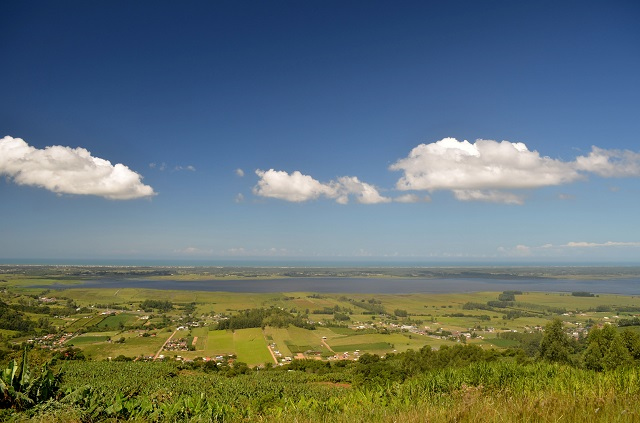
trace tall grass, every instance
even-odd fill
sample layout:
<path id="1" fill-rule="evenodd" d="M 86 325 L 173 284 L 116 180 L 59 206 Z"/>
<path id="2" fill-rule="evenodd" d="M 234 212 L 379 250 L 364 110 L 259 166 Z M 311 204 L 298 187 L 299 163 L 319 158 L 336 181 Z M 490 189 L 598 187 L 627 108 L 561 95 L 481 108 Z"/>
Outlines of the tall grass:
<path id="1" fill-rule="evenodd" d="M 299 372 L 262 372 L 230 378 L 213 374 L 176 372 L 175 366 L 165 363 L 72 363 L 68 365 L 65 385 L 68 395 L 60 401 L 46 404 L 33 413 L 13 416 L 16 421 L 31 419 L 35 421 L 159 421 L 280 422 L 447 422 L 640 422 L 640 368 L 628 368 L 602 373 L 540 362 L 526 366 L 511 362 L 475 363 L 465 368 L 448 368 L 431 372 L 400 382 L 357 387 L 328 383 L 332 375 L 321 376 Z"/>

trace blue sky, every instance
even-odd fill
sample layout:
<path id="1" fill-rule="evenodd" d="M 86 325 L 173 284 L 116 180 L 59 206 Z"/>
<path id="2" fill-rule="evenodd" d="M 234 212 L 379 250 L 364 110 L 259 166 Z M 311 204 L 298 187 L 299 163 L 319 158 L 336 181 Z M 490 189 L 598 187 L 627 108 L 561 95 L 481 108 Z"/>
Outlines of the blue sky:
<path id="1" fill-rule="evenodd" d="M 0 259 L 32 259 L 235 260 L 364 260 L 425 262 L 640 262 L 640 25 L 640 6 L 634 1 L 590 2 L 428 2 L 236 1 L 214 2 L 28 2 L 3 2 L 0 6 L 0 56 Z"/>

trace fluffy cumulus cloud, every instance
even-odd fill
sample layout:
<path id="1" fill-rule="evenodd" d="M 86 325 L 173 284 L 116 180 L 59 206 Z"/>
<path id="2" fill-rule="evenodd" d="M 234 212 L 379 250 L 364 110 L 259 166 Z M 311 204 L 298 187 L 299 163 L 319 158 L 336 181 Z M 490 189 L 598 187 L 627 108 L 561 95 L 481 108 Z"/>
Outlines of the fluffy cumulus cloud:
<path id="1" fill-rule="evenodd" d="M 467 141 L 459 141 L 453 138 L 446 138 L 436 142 L 419 145 L 412 150 L 407 157 L 399 160 L 390 166 L 391 170 L 403 172 L 403 176 L 397 181 L 396 188 L 400 190 L 423 190 L 431 192 L 438 190 L 451 190 L 457 199 L 463 201 L 483 201 L 510 204 L 523 204 L 523 197 L 509 191 L 516 189 L 528 189 L 562 185 L 586 178 L 591 173 L 604 177 L 640 177 L 640 154 L 627 150 L 606 150 L 594 146 L 589 155 L 576 157 L 575 161 L 564 161 L 543 156 L 519 142 L 479 140 L 472 144 Z"/>
<path id="2" fill-rule="evenodd" d="M 471 190 L 494 189 L 533 188 L 568 183 L 583 177 L 571 164 L 542 156 L 536 151 L 530 151 L 525 144 L 505 141 L 479 140 L 472 144 L 467 141 L 458 141 L 453 138 L 446 138 L 434 143 L 422 144 L 414 148 L 407 157 L 391 165 L 390 169 L 405 172 L 396 185 L 399 190 Z"/>
<path id="3" fill-rule="evenodd" d="M 446 138 L 436 142 L 418 145 L 410 151 L 409 155 L 393 163 L 388 169 L 403 172 L 396 184 L 396 189 L 406 193 L 392 198 L 383 196 L 376 187 L 361 181 L 357 177 L 349 176 L 325 183 L 296 171 L 291 174 L 277 170 L 256 171 L 260 179 L 253 192 L 257 195 L 296 202 L 303 202 L 324 197 L 333 199 L 342 204 L 348 203 L 351 197 L 360 203 L 367 204 L 384 203 L 392 201 L 406 203 L 430 201 L 430 196 L 419 196 L 405 191 L 426 191 L 430 193 L 439 190 L 449 190 L 459 201 L 478 201 L 517 205 L 523 204 L 525 196 L 517 191 L 562 185 L 586 179 L 591 173 L 602 177 L 640 177 L 640 153 L 627 150 L 606 150 L 594 146 L 588 155 L 578 156 L 574 161 L 565 161 L 544 156 L 520 142 L 485 140 L 478 140 L 473 143 Z M 561 194 L 560 199 L 571 199 L 569 195 Z"/>
<path id="4" fill-rule="evenodd" d="M 327 183 L 322 183 L 310 176 L 297 171 L 290 174 L 284 171 L 271 169 L 267 171 L 259 170 L 255 172 L 260 178 L 253 190 L 254 194 L 259 196 L 279 199 L 292 202 L 303 202 L 324 197 L 332 199 L 341 204 L 347 204 L 352 195 L 358 203 L 366 204 L 374 204 L 392 201 L 389 198 L 382 196 L 374 186 L 361 181 L 356 177 L 341 177 L 336 181 L 331 181 Z"/>
<path id="5" fill-rule="evenodd" d="M 358 203 L 365 204 L 373 204 L 390 202 L 390 199 L 379 194 L 378 190 L 372 185 L 362 182 L 356 177 L 340 177 L 337 184 L 332 183 L 338 194 L 336 201 L 342 204 L 348 203 L 349 196 L 353 195 Z"/>
<path id="6" fill-rule="evenodd" d="M 576 157 L 576 168 L 579 170 L 594 173 L 603 177 L 640 177 L 640 153 L 633 152 L 628 150 L 606 150 L 593 146 L 589 155 Z"/>
<path id="7" fill-rule="evenodd" d="M 40 149 L 29 146 L 23 139 L 7 136 L 0 140 L 0 174 L 6 175 L 17 184 L 41 187 L 56 193 L 64 194 L 93 195 L 116 200 L 123 200 L 154 196 L 152 187 L 142 184 L 142 176 L 122 164 L 112 165 L 109 161 L 92 156 L 90 152 L 83 148 L 73 148 L 62 146 L 52 146 Z"/>
<path id="8" fill-rule="evenodd" d="M 337 195 L 335 188 L 329 185 L 323 184 L 308 175 L 303 175 L 300 171 L 295 171 L 290 174 L 284 171 L 278 171 L 271 169 L 266 171 L 256 170 L 256 173 L 260 178 L 257 185 L 253 189 L 254 194 L 259 196 L 279 199 L 292 202 L 303 202 L 316 199 L 322 195 L 333 198 Z"/>

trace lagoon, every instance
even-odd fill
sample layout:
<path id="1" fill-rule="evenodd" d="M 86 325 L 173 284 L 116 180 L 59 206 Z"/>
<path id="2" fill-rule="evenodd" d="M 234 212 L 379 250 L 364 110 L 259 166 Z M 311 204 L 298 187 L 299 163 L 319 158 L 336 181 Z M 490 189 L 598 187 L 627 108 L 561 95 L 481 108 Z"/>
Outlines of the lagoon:
<path id="1" fill-rule="evenodd" d="M 364 293 L 395 294 L 472 292 L 518 290 L 526 292 L 536 291 L 545 292 L 566 292 L 585 291 L 594 293 L 632 295 L 640 295 L 640 278 L 603 280 L 538 278 L 524 279 L 457 278 L 428 279 L 424 278 L 356 278 L 326 277 L 316 278 L 310 277 L 298 278 L 294 278 L 191 281 L 175 280 L 152 280 L 136 278 L 109 278 L 85 280 L 71 285 L 56 284 L 40 287 L 51 289 L 99 288 L 121 289 L 126 288 L 246 293 L 313 292 L 322 293 Z"/>

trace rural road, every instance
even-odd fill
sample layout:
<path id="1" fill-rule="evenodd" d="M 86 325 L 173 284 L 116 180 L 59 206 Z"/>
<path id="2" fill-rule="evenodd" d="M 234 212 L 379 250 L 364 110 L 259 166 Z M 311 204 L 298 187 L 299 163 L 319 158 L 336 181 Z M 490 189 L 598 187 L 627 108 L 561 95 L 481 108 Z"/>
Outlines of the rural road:
<path id="1" fill-rule="evenodd" d="M 263 334 L 265 341 L 267 345 L 268 350 L 270 353 L 276 365 L 278 364 L 278 361 L 273 351 L 269 342 L 266 337 L 266 335 L 263 329 Z"/>
<path id="2" fill-rule="evenodd" d="M 335 353 L 331 347 L 327 344 L 325 339 L 322 339 L 321 341 L 322 343 L 330 352 Z"/>
<path id="3" fill-rule="evenodd" d="M 159 356 L 166 345 L 172 338 L 176 333 L 177 332 L 177 328 L 164 343 L 162 346 L 155 355 L 153 360 L 155 361 Z"/>

